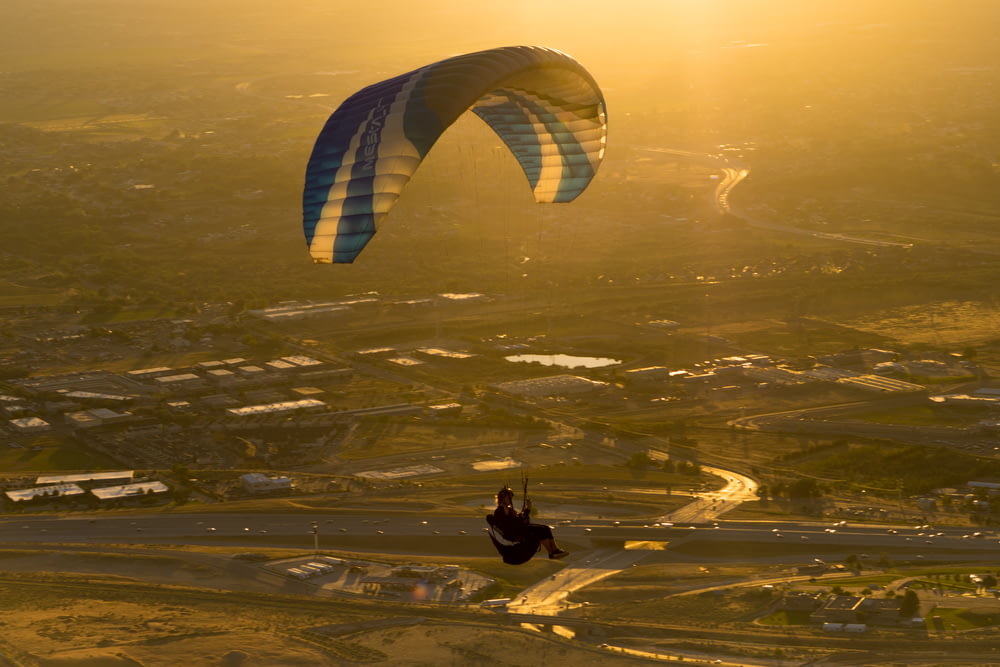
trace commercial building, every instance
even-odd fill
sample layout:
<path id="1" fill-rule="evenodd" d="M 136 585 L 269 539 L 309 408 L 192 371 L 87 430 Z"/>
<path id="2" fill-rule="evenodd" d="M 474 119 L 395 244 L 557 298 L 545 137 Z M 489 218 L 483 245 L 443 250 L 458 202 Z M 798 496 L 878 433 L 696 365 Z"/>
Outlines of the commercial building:
<path id="1" fill-rule="evenodd" d="M 320 410 L 326 408 L 326 403 L 317 399 L 303 399 L 294 401 L 286 401 L 235 408 L 227 408 L 226 413 L 231 416 L 242 417 L 298 411 L 298 410 L 313 411 Z"/>
<path id="2" fill-rule="evenodd" d="M 244 489 L 249 493 L 268 493 L 278 491 L 289 491 L 293 488 L 292 480 L 285 476 L 270 477 L 262 473 L 248 473 L 241 476 L 241 482 Z"/>
<path id="3" fill-rule="evenodd" d="M 76 483 L 63 483 L 61 484 L 53 484 L 45 486 L 37 486 L 29 489 L 11 490 L 4 492 L 8 499 L 14 502 L 21 502 L 41 497 L 66 497 L 83 495 L 86 491 Z"/>
<path id="4" fill-rule="evenodd" d="M 125 412 L 119 413 L 106 408 L 99 408 L 95 409 L 68 413 L 65 416 L 68 423 L 77 428 L 91 428 L 104 425 L 125 422 L 133 419 L 135 417 L 129 412 Z"/>
<path id="5" fill-rule="evenodd" d="M 156 481 L 129 484 L 91 489 L 91 493 L 100 500 L 110 500 L 127 498 L 142 497 L 151 494 L 157 494 L 169 492 L 169 488 L 161 482 L 157 481 Z"/>

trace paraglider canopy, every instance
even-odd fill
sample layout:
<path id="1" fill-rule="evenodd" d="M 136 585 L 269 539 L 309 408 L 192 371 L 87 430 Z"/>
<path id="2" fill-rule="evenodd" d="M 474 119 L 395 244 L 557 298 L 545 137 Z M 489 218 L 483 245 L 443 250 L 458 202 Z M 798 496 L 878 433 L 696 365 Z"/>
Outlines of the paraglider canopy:
<path id="1" fill-rule="evenodd" d="M 353 263 L 400 195 L 403 188 L 441 134 L 467 109 L 479 116 L 499 135 L 521 165 L 537 203 L 572 201 L 588 186 L 603 158 L 607 131 L 604 99 L 594 79 L 578 62 L 562 52 L 542 47 L 516 46 L 493 49 L 449 58 L 369 86 L 353 94 L 330 116 L 318 137 L 307 165 L 303 198 L 303 229 L 310 253 L 315 263 Z"/>

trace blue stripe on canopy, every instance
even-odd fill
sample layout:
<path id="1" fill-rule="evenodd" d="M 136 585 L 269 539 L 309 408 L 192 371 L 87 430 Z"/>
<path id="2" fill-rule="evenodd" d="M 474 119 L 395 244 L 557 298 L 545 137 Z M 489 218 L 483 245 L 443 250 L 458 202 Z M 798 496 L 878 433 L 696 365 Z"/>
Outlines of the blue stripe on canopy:
<path id="1" fill-rule="evenodd" d="M 588 186 L 603 158 L 606 139 L 606 117 L 603 97 L 593 78 L 575 60 L 560 52 L 540 47 L 517 46 L 493 49 L 446 59 L 362 89 L 347 99 L 329 118 L 318 136 L 306 169 L 303 197 L 303 232 L 315 263 L 352 262 L 366 245 L 420 163 L 443 132 L 469 108 L 493 128 L 517 158 L 538 202 L 570 202 Z"/>

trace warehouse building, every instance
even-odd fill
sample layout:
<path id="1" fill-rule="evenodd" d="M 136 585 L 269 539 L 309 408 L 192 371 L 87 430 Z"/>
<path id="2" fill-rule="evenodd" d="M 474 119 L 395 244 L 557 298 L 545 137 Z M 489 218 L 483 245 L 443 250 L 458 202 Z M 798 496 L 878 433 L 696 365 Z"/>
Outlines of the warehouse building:
<path id="1" fill-rule="evenodd" d="M 157 494 L 169 492 L 169 488 L 161 482 L 157 481 L 151 481 L 124 485 L 96 488 L 92 489 L 91 493 L 100 500 L 111 500 L 127 498 L 142 497 L 151 494 Z"/>
<path id="2" fill-rule="evenodd" d="M 292 488 L 292 480 L 285 476 L 270 477 L 262 473 L 248 473 L 241 476 L 241 482 L 244 489 L 249 493 L 267 493 L 279 491 L 290 491 Z"/>

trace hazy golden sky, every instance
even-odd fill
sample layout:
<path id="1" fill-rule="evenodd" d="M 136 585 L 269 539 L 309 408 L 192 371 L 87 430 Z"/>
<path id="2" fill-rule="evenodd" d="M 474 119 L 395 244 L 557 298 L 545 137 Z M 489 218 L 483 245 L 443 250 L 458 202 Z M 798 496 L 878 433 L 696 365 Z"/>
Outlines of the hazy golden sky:
<path id="1" fill-rule="evenodd" d="M 681 137 L 718 133 L 709 142 L 757 140 L 762 131 L 786 126 L 789 112 L 810 108 L 820 131 L 844 117 L 844 103 L 855 99 L 855 112 L 873 107 L 898 113 L 907 124 L 918 118 L 944 126 L 952 119 L 928 116 L 926 108 L 935 104 L 947 115 L 962 109 L 943 109 L 940 101 L 982 95 L 990 69 L 1000 58 L 993 33 L 1000 15 L 1000 2 L 989 0 L 679 0 L 514 0 L 490 3 L 465 0 L 385 0 L 375 3 L 339 0 L 171 0 L 12 0 L 0 4 L 0 72 L 38 72 L 41 81 L 53 70 L 107 72 L 110 66 L 149 71 L 168 87 L 173 74 L 196 74 L 202 62 L 221 77 L 285 77 L 321 72 L 350 72 L 347 76 L 328 78 L 330 103 L 338 103 L 360 87 L 459 53 L 516 44 L 541 45 L 567 52 L 592 72 L 605 94 L 615 131 L 627 129 L 627 114 L 671 115 Z M 0 120 L 21 120 L 27 111 L 12 98 L 0 106 Z"/>

